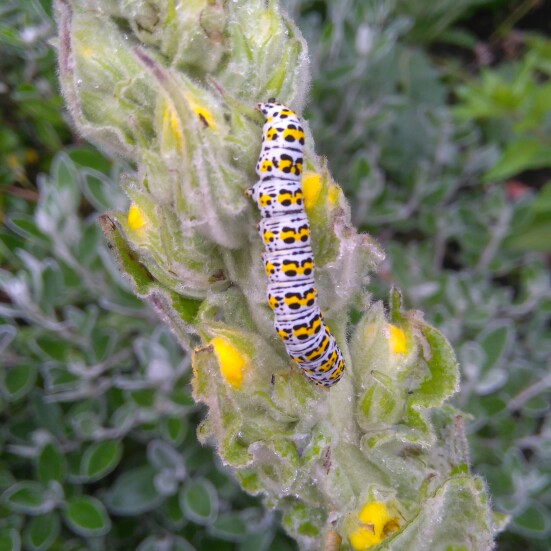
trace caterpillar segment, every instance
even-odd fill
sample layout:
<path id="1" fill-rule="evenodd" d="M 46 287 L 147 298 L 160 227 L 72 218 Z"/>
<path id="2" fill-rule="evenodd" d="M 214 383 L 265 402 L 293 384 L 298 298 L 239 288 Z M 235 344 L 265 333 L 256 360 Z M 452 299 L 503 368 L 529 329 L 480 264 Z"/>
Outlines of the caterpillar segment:
<path id="1" fill-rule="evenodd" d="M 304 279 L 311 279 L 313 285 L 314 262 L 311 248 L 301 248 L 275 252 L 269 252 L 263 253 L 263 260 L 266 273 L 269 278 L 271 283 L 282 282 L 292 282 Z"/>
<path id="2" fill-rule="evenodd" d="M 250 195 L 256 203 L 261 211 L 263 217 L 266 218 L 283 214 L 288 214 L 301 213 L 303 206 L 303 197 L 302 188 L 300 182 L 293 180 L 272 179 L 263 181 L 251 188 Z"/>
<path id="3" fill-rule="evenodd" d="M 268 303 L 276 315 L 284 315 L 290 311 L 294 312 L 315 306 L 316 300 L 317 293 L 312 280 L 308 279 L 295 283 L 284 283 L 271 285 L 267 293 L 268 297 Z"/>
<path id="4" fill-rule="evenodd" d="M 310 232 L 308 220 L 304 212 L 298 212 L 291 215 L 275 215 L 269 218 L 265 218 L 260 221 L 258 225 L 258 229 L 264 243 L 265 247 L 268 252 L 274 252 L 301 247 L 310 247 Z"/>
<path id="5" fill-rule="evenodd" d="M 321 386 L 330 387 L 340 380 L 344 371 L 344 362 L 341 351 L 324 321 L 317 302 L 317 293 L 314 280 L 314 262 L 310 239 L 310 228 L 304 207 L 301 177 L 304 161 L 305 134 L 299 117 L 287 107 L 271 99 L 264 103 L 257 104 L 257 108 L 264 116 L 262 146 L 256 169 L 259 181 L 246 192 L 256 202 L 261 214 L 258 230 L 265 247 L 263 262 L 268 279 L 267 294 L 268 303 L 274 314 L 275 330 L 283 342 L 290 357 L 309 379 Z"/>

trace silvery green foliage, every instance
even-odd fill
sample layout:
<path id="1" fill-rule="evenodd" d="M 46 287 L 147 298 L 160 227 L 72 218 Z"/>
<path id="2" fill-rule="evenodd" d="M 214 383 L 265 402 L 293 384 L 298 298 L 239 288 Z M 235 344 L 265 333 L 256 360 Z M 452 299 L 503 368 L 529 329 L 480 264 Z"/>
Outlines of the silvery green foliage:
<path id="1" fill-rule="evenodd" d="M 39 0 L 29 0 L 23 3 L 16 0 L 3 0 L 0 5 L 0 91 L 2 118 L 0 129 L 0 186 L 19 184 L 29 188 L 36 172 L 47 167 L 52 154 L 58 150 L 70 135 L 63 114 L 63 102 L 58 93 L 58 86 L 55 72 L 56 60 L 55 53 L 47 43 L 55 34 L 55 24 L 51 15 L 51 6 Z"/>
<path id="2" fill-rule="evenodd" d="M 287 549 L 288 542 L 277 533 L 272 514 L 242 495 L 236 484 L 219 470 L 209 450 L 201 447 L 195 438 L 196 408 L 189 389 L 190 365 L 167 328 L 158 324 L 156 316 L 135 297 L 120 276 L 97 223 L 97 212 L 112 207 L 126 208 L 127 200 L 114 184 L 120 178 L 121 164 L 113 166 L 91 149 L 74 149 L 56 155 L 50 174 L 39 177 L 40 200 L 34 209 L 24 201 L 15 202 L 6 216 L 7 227 L 0 228 L 0 355 L 1 359 L 0 390 L 2 468 L 0 479 L 0 545 L 1 549 L 62 550 L 102 549 L 178 550 L 209 549 L 230 545 L 237 549 Z"/>
<path id="3" fill-rule="evenodd" d="M 120 266 L 138 295 L 151 302 L 186 348 L 193 349 L 194 397 L 210 408 L 198 432 L 202 440 L 214 440 L 219 454 L 248 492 L 263 495 L 267 505 L 284 511 L 283 524 L 304 549 L 317 549 L 329 529 L 341 534 L 345 550 L 358 526 L 359 512 L 367 502 L 384 503 L 393 513 L 392 525 L 380 549 L 491 549 L 498 520 L 491 512 L 484 482 L 470 473 L 461 412 L 443 404 L 457 390 L 458 368 L 452 349 L 441 334 L 425 322 L 419 312 L 403 310 L 398 290 L 392 292 L 388 314 L 380 303 L 372 303 L 365 287 L 367 273 L 382 261 L 382 252 L 369 236 L 356 233 L 351 224 L 349 208 L 314 149 L 312 136 L 308 132 L 306 168 L 319 176 L 319 196 L 309 213 L 318 268 L 320 299 L 328 321 L 347 358 L 348 374 L 330 393 L 314 387 L 289 367 L 285 352 L 275 336 L 264 295 L 266 280 L 260 261 L 261 244 L 254 230 L 255 212 L 242 193 L 254 180 L 253 170 L 260 143 L 260 120 L 253 110 L 254 102 L 273 96 L 301 112 L 308 84 L 307 47 L 295 25 L 281 12 L 276 1 L 197 2 L 58 0 L 60 82 L 77 130 L 104 149 L 134 162 L 137 170 L 121 180 L 133 204 L 132 217 L 121 211 L 102 216 L 101 223 Z M 236 387 L 228 383 L 224 362 L 212 343 L 218 338 L 230 344 L 244 366 L 243 383 Z M 351 308 L 357 321 L 347 346 Z M 394 32 L 397 37 L 406 22 L 397 20 Z"/>
<path id="4" fill-rule="evenodd" d="M 551 478 L 548 397 L 551 381 L 549 377 L 551 289 L 547 259 L 535 251 L 544 249 L 545 232 L 536 238 L 525 233 L 539 214 L 548 212 L 549 185 L 538 195 L 529 192 L 518 198 L 500 182 L 481 183 L 503 153 L 495 136 L 485 139 L 475 122 L 456 118 L 448 100 L 454 88 L 444 83 L 451 77 L 412 42 L 411 31 L 418 23 L 391 2 L 323 2 L 328 14 L 324 20 L 308 1 L 289 2 L 310 37 L 323 37 L 310 41 L 313 66 L 319 68 L 313 82 L 314 101 L 309 105 L 318 145 L 353 199 L 353 218 L 359 226 L 380 235 L 388 255 L 382 271 L 389 283 L 402 287 L 406 303 L 427 312 L 427 317 L 441 329 L 455 345 L 462 368 L 462 389 L 454 403 L 475 416 L 468 429 L 475 468 L 487 478 L 496 507 L 513 517 L 501 544 L 546 551 L 551 530 L 551 503 L 548 490 Z M 502 77 L 522 84 L 523 91 L 542 90 L 539 79 L 530 81 L 534 58 L 548 68 L 550 48 L 534 38 L 537 49 L 515 66 L 505 67 L 501 76 L 473 83 L 465 110 L 484 102 L 489 106 Z M 526 105 L 516 102 L 516 111 L 530 114 L 537 108 L 536 95 L 525 93 Z M 510 104 L 494 104 L 491 114 L 509 112 Z M 330 100 L 339 89 L 343 96 L 337 110 Z M 423 3 L 428 11 L 435 9 L 436 3 Z M 513 142 L 513 125 L 505 136 Z M 376 295 L 383 296 L 383 285 L 379 285 Z M 518 93 L 512 85 L 506 93 Z M 542 131 L 547 119 L 541 118 Z"/>

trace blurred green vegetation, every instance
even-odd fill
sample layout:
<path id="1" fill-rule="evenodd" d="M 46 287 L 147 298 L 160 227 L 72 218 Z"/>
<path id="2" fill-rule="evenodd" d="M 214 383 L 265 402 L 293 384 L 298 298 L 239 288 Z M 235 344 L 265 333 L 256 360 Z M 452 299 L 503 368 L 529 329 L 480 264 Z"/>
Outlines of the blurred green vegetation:
<path id="1" fill-rule="evenodd" d="M 545 36 L 546 6 L 501 0 L 371 1 L 289 0 L 285 3 L 309 42 L 314 78 L 308 116 L 318 147 L 352 202 L 356 225 L 378 238 L 388 253 L 387 263 L 372 284 L 374 297 L 386 297 L 389 285 L 401 287 L 408 307 L 419 308 L 454 344 L 462 365 L 462 389 L 454 402 L 473 417 L 470 429 L 473 469 L 486 477 L 497 509 L 511 514 L 512 521 L 498 543 L 501 550 L 548 551 L 551 534 L 551 323 L 550 246 L 551 224 L 551 41 Z M 189 398 L 189 361 L 153 314 L 133 296 L 119 276 L 95 220 L 98 213 L 127 205 L 116 183 L 126 167 L 78 144 L 66 124 L 56 82 L 55 54 L 48 43 L 55 31 L 48 0 L 0 1 L 0 239 L 0 416 L 0 549 L 135 549 L 144 550 L 235 549 L 294 549 L 270 512 L 242 493 L 216 462 L 212 451 L 198 446 L 194 429 L 202 416 Z"/>
<path id="2" fill-rule="evenodd" d="M 34 0 L 23 2 L 12 0 L 3 0 L 0 4 L 0 106 L 2 122 L 0 128 L 0 186 L 18 184 L 18 188 L 31 189 L 36 186 L 35 181 L 38 171 L 47 170 L 52 155 L 72 138 L 64 117 L 64 103 L 58 92 L 55 52 L 48 42 L 55 34 L 55 25 L 52 19 L 51 2 Z"/>

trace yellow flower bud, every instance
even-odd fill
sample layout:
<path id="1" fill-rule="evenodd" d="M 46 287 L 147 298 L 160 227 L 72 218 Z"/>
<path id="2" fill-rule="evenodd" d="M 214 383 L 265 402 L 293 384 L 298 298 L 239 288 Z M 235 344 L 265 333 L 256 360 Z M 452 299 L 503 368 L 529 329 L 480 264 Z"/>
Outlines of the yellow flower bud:
<path id="1" fill-rule="evenodd" d="M 215 128 L 215 124 L 214 119 L 210 111 L 203 106 L 194 101 L 190 96 L 186 96 L 186 100 L 187 100 L 191 108 L 197 115 L 202 123 L 206 127 L 211 128 Z"/>
<path id="2" fill-rule="evenodd" d="M 26 148 L 24 151 L 24 158 L 26 163 L 30 164 L 34 164 L 38 162 L 39 160 L 39 156 L 36 150 L 31 148 Z"/>
<path id="3" fill-rule="evenodd" d="M 393 354 L 406 354 L 407 350 L 407 342 L 405 333 L 402 329 L 396 326 L 391 324 L 387 324 L 389 331 L 389 343 L 390 349 Z"/>
<path id="4" fill-rule="evenodd" d="M 223 337 L 216 337 L 209 342 L 214 348 L 215 353 L 218 359 L 222 376 L 227 383 L 234 388 L 239 389 L 242 384 L 245 370 L 248 363 L 248 358 L 227 339 Z"/>
<path id="5" fill-rule="evenodd" d="M 328 195 L 328 199 L 331 204 L 335 204 L 337 201 L 339 196 L 340 188 L 336 185 L 331 185 L 329 189 Z"/>
<path id="6" fill-rule="evenodd" d="M 163 122 L 163 135 L 171 134 L 177 147 L 181 147 L 183 140 L 183 133 L 179 117 L 171 106 L 167 104 L 163 111 L 162 124 Z"/>
<path id="7" fill-rule="evenodd" d="M 353 548 L 358 551 L 362 551 L 381 542 L 386 537 L 399 528 L 399 526 L 396 518 L 391 516 L 385 504 L 381 502 L 372 502 L 365 505 L 358 515 L 359 523 L 357 527 L 349 536 L 349 540 Z"/>
<path id="8" fill-rule="evenodd" d="M 193 109 L 201 121 L 206 127 L 213 128 L 215 127 L 214 119 L 209 111 L 203 108 L 198 106 L 194 106 Z"/>
<path id="9" fill-rule="evenodd" d="M 89 58 L 93 56 L 94 52 L 93 48 L 85 44 L 78 44 L 78 51 L 79 55 L 85 58 Z"/>
<path id="10" fill-rule="evenodd" d="M 20 163 L 16 155 L 12 154 L 8 154 L 6 157 L 6 163 L 9 168 L 13 170 L 17 169 L 20 165 Z"/>
<path id="11" fill-rule="evenodd" d="M 131 229 L 135 231 L 141 229 L 145 224 L 145 220 L 143 215 L 141 211 L 136 204 L 132 203 L 128 211 L 127 220 L 128 220 L 128 224 Z"/>
<path id="12" fill-rule="evenodd" d="M 311 210 L 316 203 L 319 197 L 322 188 L 321 179 L 320 175 L 314 172 L 305 172 L 302 179 L 302 188 L 304 200 L 304 205 L 306 210 Z"/>

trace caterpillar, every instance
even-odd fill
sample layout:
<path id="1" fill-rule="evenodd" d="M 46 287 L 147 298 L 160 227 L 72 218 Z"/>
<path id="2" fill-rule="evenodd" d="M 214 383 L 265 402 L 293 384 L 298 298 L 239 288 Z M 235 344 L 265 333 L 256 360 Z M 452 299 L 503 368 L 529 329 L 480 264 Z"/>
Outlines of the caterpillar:
<path id="1" fill-rule="evenodd" d="M 271 98 L 265 103 L 259 103 L 256 108 L 264 115 L 262 146 L 256 169 L 259 180 L 246 193 L 255 201 L 261 214 L 258 230 L 264 244 L 263 263 L 269 281 L 267 289 L 268 304 L 274 313 L 274 323 L 277 334 L 283 342 L 290 357 L 301 369 L 308 378 L 318 385 L 329 387 L 340 381 L 344 371 L 344 362 L 341 351 L 325 323 L 317 303 L 317 293 L 314 280 L 314 261 L 310 238 L 310 226 L 304 208 L 301 178 L 305 137 L 300 118 L 290 109 Z"/>

